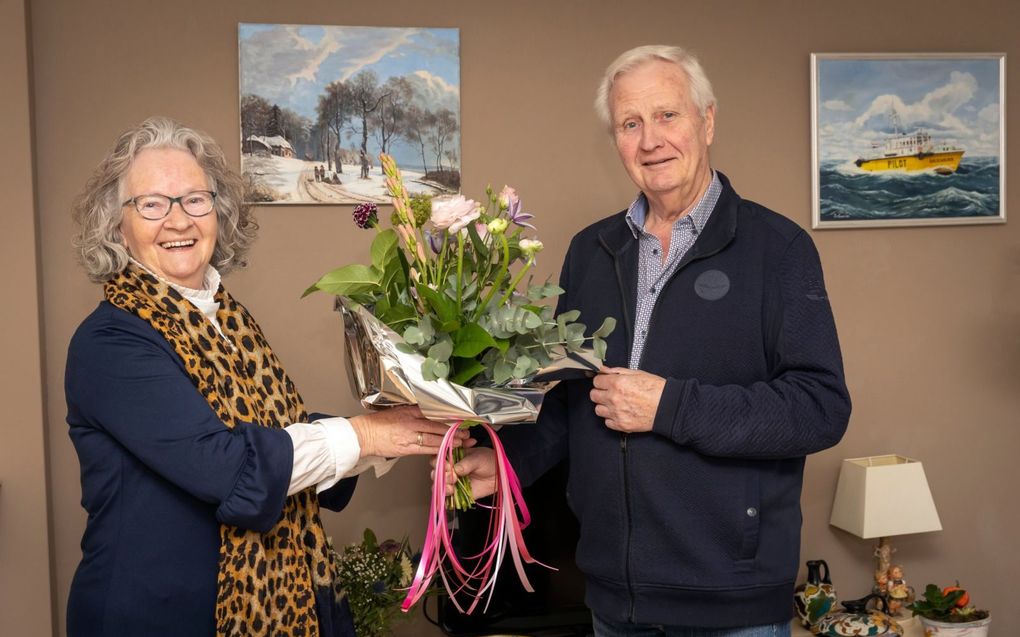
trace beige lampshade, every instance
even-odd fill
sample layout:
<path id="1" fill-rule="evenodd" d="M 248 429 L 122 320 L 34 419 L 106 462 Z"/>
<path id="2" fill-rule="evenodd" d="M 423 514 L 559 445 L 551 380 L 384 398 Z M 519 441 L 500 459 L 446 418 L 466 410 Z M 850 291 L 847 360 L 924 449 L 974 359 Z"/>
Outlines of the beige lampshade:
<path id="1" fill-rule="evenodd" d="M 898 455 L 886 455 L 843 460 L 834 501 L 830 524 L 862 538 L 873 538 L 941 530 L 941 525 L 921 462 Z"/>

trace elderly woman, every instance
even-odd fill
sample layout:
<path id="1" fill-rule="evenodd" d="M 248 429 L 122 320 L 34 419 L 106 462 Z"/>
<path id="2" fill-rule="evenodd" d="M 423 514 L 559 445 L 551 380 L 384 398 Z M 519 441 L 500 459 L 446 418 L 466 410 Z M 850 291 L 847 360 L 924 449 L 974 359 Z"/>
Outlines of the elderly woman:
<path id="1" fill-rule="evenodd" d="M 75 241 L 90 279 L 103 283 L 105 298 L 77 329 L 69 348 L 66 375 L 67 420 L 81 466 L 82 501 L 89 517 L 82 542 L 83 558 L 74 576 L 68 604 L 68 634 L 72 635 L 344 635 L 350 626 L 337 593 L 341 588 L 319 516 L 319 505 L 339 511 L 351 497 L 354 479 L 341 480 L 361 459 L 435 453 L 446 427 L 423 418 L 417 408 L 400 408 L 346 419 L 328 418 L 312 422 L 296 389 L 251 314 L 220 286 L 220 276 L 241 265 L 258 229 L 243 201 L 241 181 L 226 165 L 222 151 L 210 137 L 168 119 L 152 118 L 122 135 L 113 151 L 99 166 L 74 209 L 82 230 Z"/>

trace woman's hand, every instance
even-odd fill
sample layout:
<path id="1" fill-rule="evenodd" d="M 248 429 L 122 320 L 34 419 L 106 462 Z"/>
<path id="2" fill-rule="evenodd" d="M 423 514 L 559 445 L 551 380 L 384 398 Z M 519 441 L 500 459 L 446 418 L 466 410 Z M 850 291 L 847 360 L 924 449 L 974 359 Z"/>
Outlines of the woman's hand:
<path id="1" fill-rule="evenodd" d="M 360 457 L 375 456 L 388 458 L 420 454 L 425 455 L 435 455 L 438 451 L 443 438 L 448 429 L 447 425 L 426 419 L 416 405 L 389 408 L 348 419 L 357 436 L 361 449 Z M 469 439 L 467 430 L 462 430 L 455 433 L 454 446 L 472 446 L 475 442 Z"/>

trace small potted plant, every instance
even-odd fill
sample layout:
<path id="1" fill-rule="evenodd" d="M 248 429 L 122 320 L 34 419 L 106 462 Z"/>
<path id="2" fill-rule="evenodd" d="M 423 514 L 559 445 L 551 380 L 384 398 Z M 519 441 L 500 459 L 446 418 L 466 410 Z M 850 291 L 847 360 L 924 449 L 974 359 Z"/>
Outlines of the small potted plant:
<path id="1" fill-rule="evenodd" d="M 987 637 L 991 620 L 989 611 L 977 609 L 969 605 L 970 597 L 966 590 L 962 589 L 958 584 L 941 589 L 933 584 L 928 584 L 924 592 L 924 597 L 914 602 L 908 607 L 914 615 L 920 617 L 927 637 Z"/>

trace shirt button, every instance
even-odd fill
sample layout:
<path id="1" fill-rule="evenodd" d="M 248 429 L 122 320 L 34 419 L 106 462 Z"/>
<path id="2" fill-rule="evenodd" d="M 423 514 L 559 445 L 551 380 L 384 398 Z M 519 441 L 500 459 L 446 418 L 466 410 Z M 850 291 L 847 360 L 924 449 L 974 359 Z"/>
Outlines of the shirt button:
<path id="1" fill-rule="evenodd" d="M 656 288 L 654 286 L 650 288 L 650 293 L 654 294 L 656 292 Z"/>
<path id="2" fill-rule="evenodd" d="M 647 329 L 642 329 L 641 332 L 642 336 L 647 335 Z"/>
<path id="3" fill-rule="evenodd" d="M 747 516 L 752 518 L 757 516 L 758 512 L 758 510 L 754 507 L 749 507 L 746 511 Z"/>
<path id="4" fill-rule="evenodd" d="M 658 255 L 659 252 L 658 249 L 653 249 L 652 252 L 653 255 Z"/>

